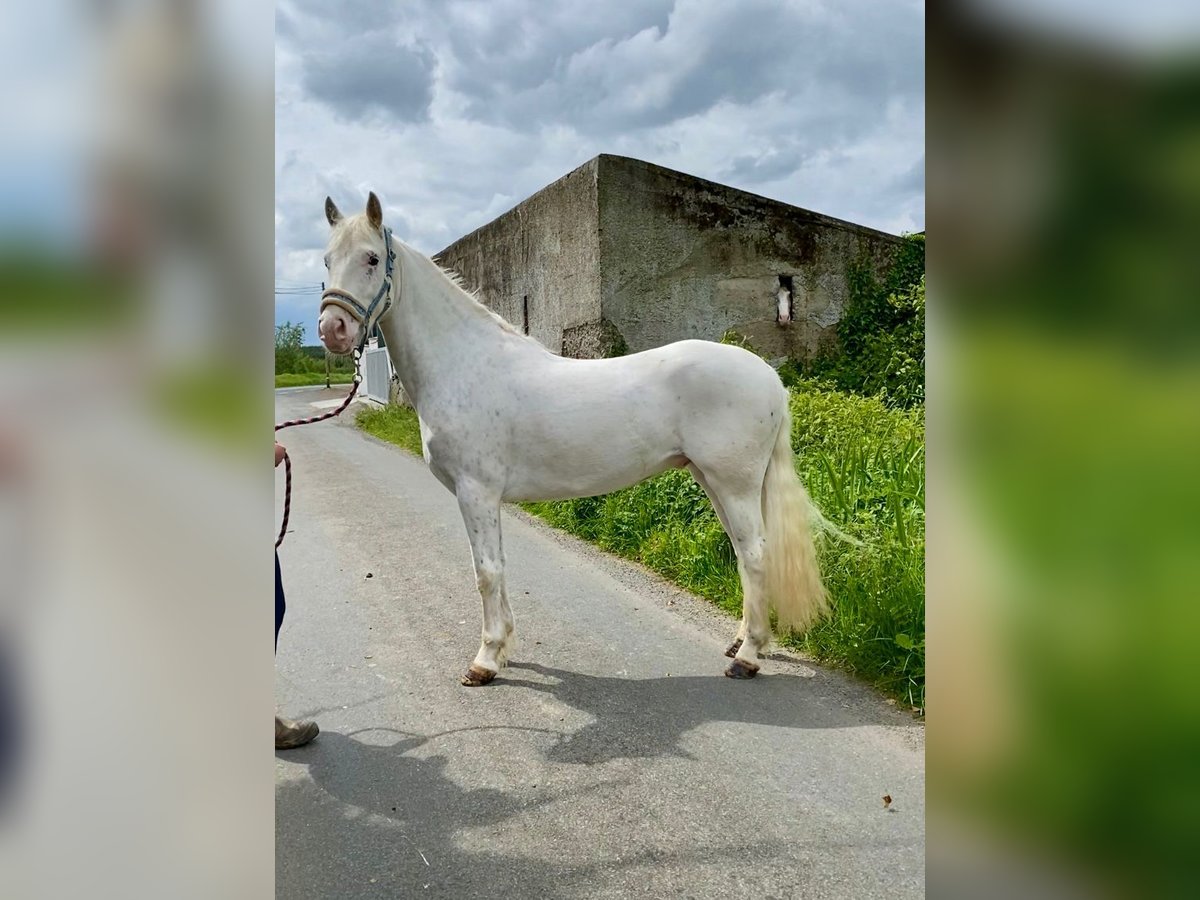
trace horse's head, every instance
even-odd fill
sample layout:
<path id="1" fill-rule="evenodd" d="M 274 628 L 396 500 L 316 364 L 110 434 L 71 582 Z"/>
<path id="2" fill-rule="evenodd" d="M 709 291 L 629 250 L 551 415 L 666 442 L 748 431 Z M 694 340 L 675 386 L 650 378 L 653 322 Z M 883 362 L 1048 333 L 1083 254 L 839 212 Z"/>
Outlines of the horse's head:
<path id="1" fill-rule="evenodd" d="M 318 332 L 324 347 L 335 353 L 347 353 L 362 345 L 371 329 L 387 310 L 393 299 L 393 272 L 395 255 L 389 230 L 383 226 L 380 202 L 372 191 L 364 214 L 344 218 L 330 197 L 325 200 L 325 213 L 331 227 L 331 233 L 325 256 L 325 263 L 328 273 L 319 316 Z"/>

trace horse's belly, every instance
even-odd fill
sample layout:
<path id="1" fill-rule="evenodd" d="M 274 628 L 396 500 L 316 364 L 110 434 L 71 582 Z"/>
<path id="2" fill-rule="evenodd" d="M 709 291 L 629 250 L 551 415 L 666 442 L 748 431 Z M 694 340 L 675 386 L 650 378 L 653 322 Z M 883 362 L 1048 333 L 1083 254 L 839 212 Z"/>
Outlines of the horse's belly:
<path id="1" fill-rule="evenodd" d="M 655 448 L 606 447 L 604 442 L 560 448 L 554 455 L 528 454 L 510 471 L 505 493 L 505 500 L 550 500 L 592 496 L 607 493 L 627 487 L 670 468 L 686 465 L 687 461 L 675 448 L 667 446 Z"/>
<path id="2" fill-rule="evenodd" d="M 667 463 L 658 467 L 646 470 L 627 470 L 616 472 L 599 473 L 592 477 L 578 477 L 557 479 L 541 477 L 525 479 L 518 476 L 511 481 L 505 491 L 503 499 L 507 501 L 535 501 L 562 500 L 606 494 L 630 486 L 670 468 Z"/>

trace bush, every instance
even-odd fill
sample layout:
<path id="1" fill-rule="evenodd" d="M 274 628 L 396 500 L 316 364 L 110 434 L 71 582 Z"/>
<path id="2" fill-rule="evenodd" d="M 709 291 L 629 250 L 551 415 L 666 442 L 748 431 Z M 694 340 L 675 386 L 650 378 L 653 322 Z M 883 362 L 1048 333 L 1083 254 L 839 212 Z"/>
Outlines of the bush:
<path id="1" fill-rule="evenodd" d="M 803 646 L 819 657 L 835 660 L 873 678 L 917 708 L 924 708 L 924 655 L 925 458 L 923 409 L 890 409 L 881 400 L 815 389 L 794 391 L 791 404 L 797 467 L 819 509 L 836 525 L 863 542 L 862 547 L 831 539 L 821 549 L 821 564 L 836 612 L 805 635 Z"/>
<path id="2" fill-rule="evenodd" d="M 850 300 L 837 329 L 839 345 L 835 350 L 816 359 L 808 369 L 810 375 L 827 379 L 842 390 L 879 397 L 892 406 L 909 407 L 924 402 L 925 358 L 925 244 L 923 234 L 907 237 L 882 281 L 876 280 L 868 263 L 853 264 L 847 274 Z"/>

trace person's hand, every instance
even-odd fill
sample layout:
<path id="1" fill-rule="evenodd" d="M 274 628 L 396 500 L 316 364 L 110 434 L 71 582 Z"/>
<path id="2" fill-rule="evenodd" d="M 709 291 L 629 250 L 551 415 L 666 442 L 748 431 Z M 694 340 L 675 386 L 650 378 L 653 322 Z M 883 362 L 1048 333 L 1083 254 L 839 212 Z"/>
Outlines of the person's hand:
<path id="1" fill-rule="evenodd" d="M 285 455 L 285 448 L 277 442 L 275 442 L 274 448 L 274 464 L 277 468 L 283 460 Z"/>

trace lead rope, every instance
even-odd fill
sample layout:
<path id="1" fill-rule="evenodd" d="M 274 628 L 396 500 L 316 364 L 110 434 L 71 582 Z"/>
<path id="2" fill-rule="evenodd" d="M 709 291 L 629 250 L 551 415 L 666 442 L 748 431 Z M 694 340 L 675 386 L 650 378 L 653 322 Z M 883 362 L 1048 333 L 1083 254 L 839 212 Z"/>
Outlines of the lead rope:
<path id="1" fill-rule="evenodd" d="M 361 350 L 356 348 L 353 354 L 355 372 L 351 389 L 343 402 L 332 411 L 308 418 L 291 420 L 275 425 L 275 432 L 294 426 L 312 424 L 338 416 L 347 408 L 354 398 L 362 380 L 361 365 Z M 282 544 L 287 528 L 290 512 L 290 505 L 292 482 L 292 468 L 290 458 L 285 449 L 283 459 L 285 470 L 285 493 L 282 522 L 279 534 L 275 542 L 276 550 Z"/>
<path id="2" fill-rule="evenodd" d="M 283 455 L 283 461 L 285 468 L 285 495 L 282 522 L 279 534 L 275 542 L 275 548 L 278 549 L 283 542 L 288 523 L 290 511 L 290 501 L 292 478 L 292 466 L 290 458 L 285 448 Z"/>

